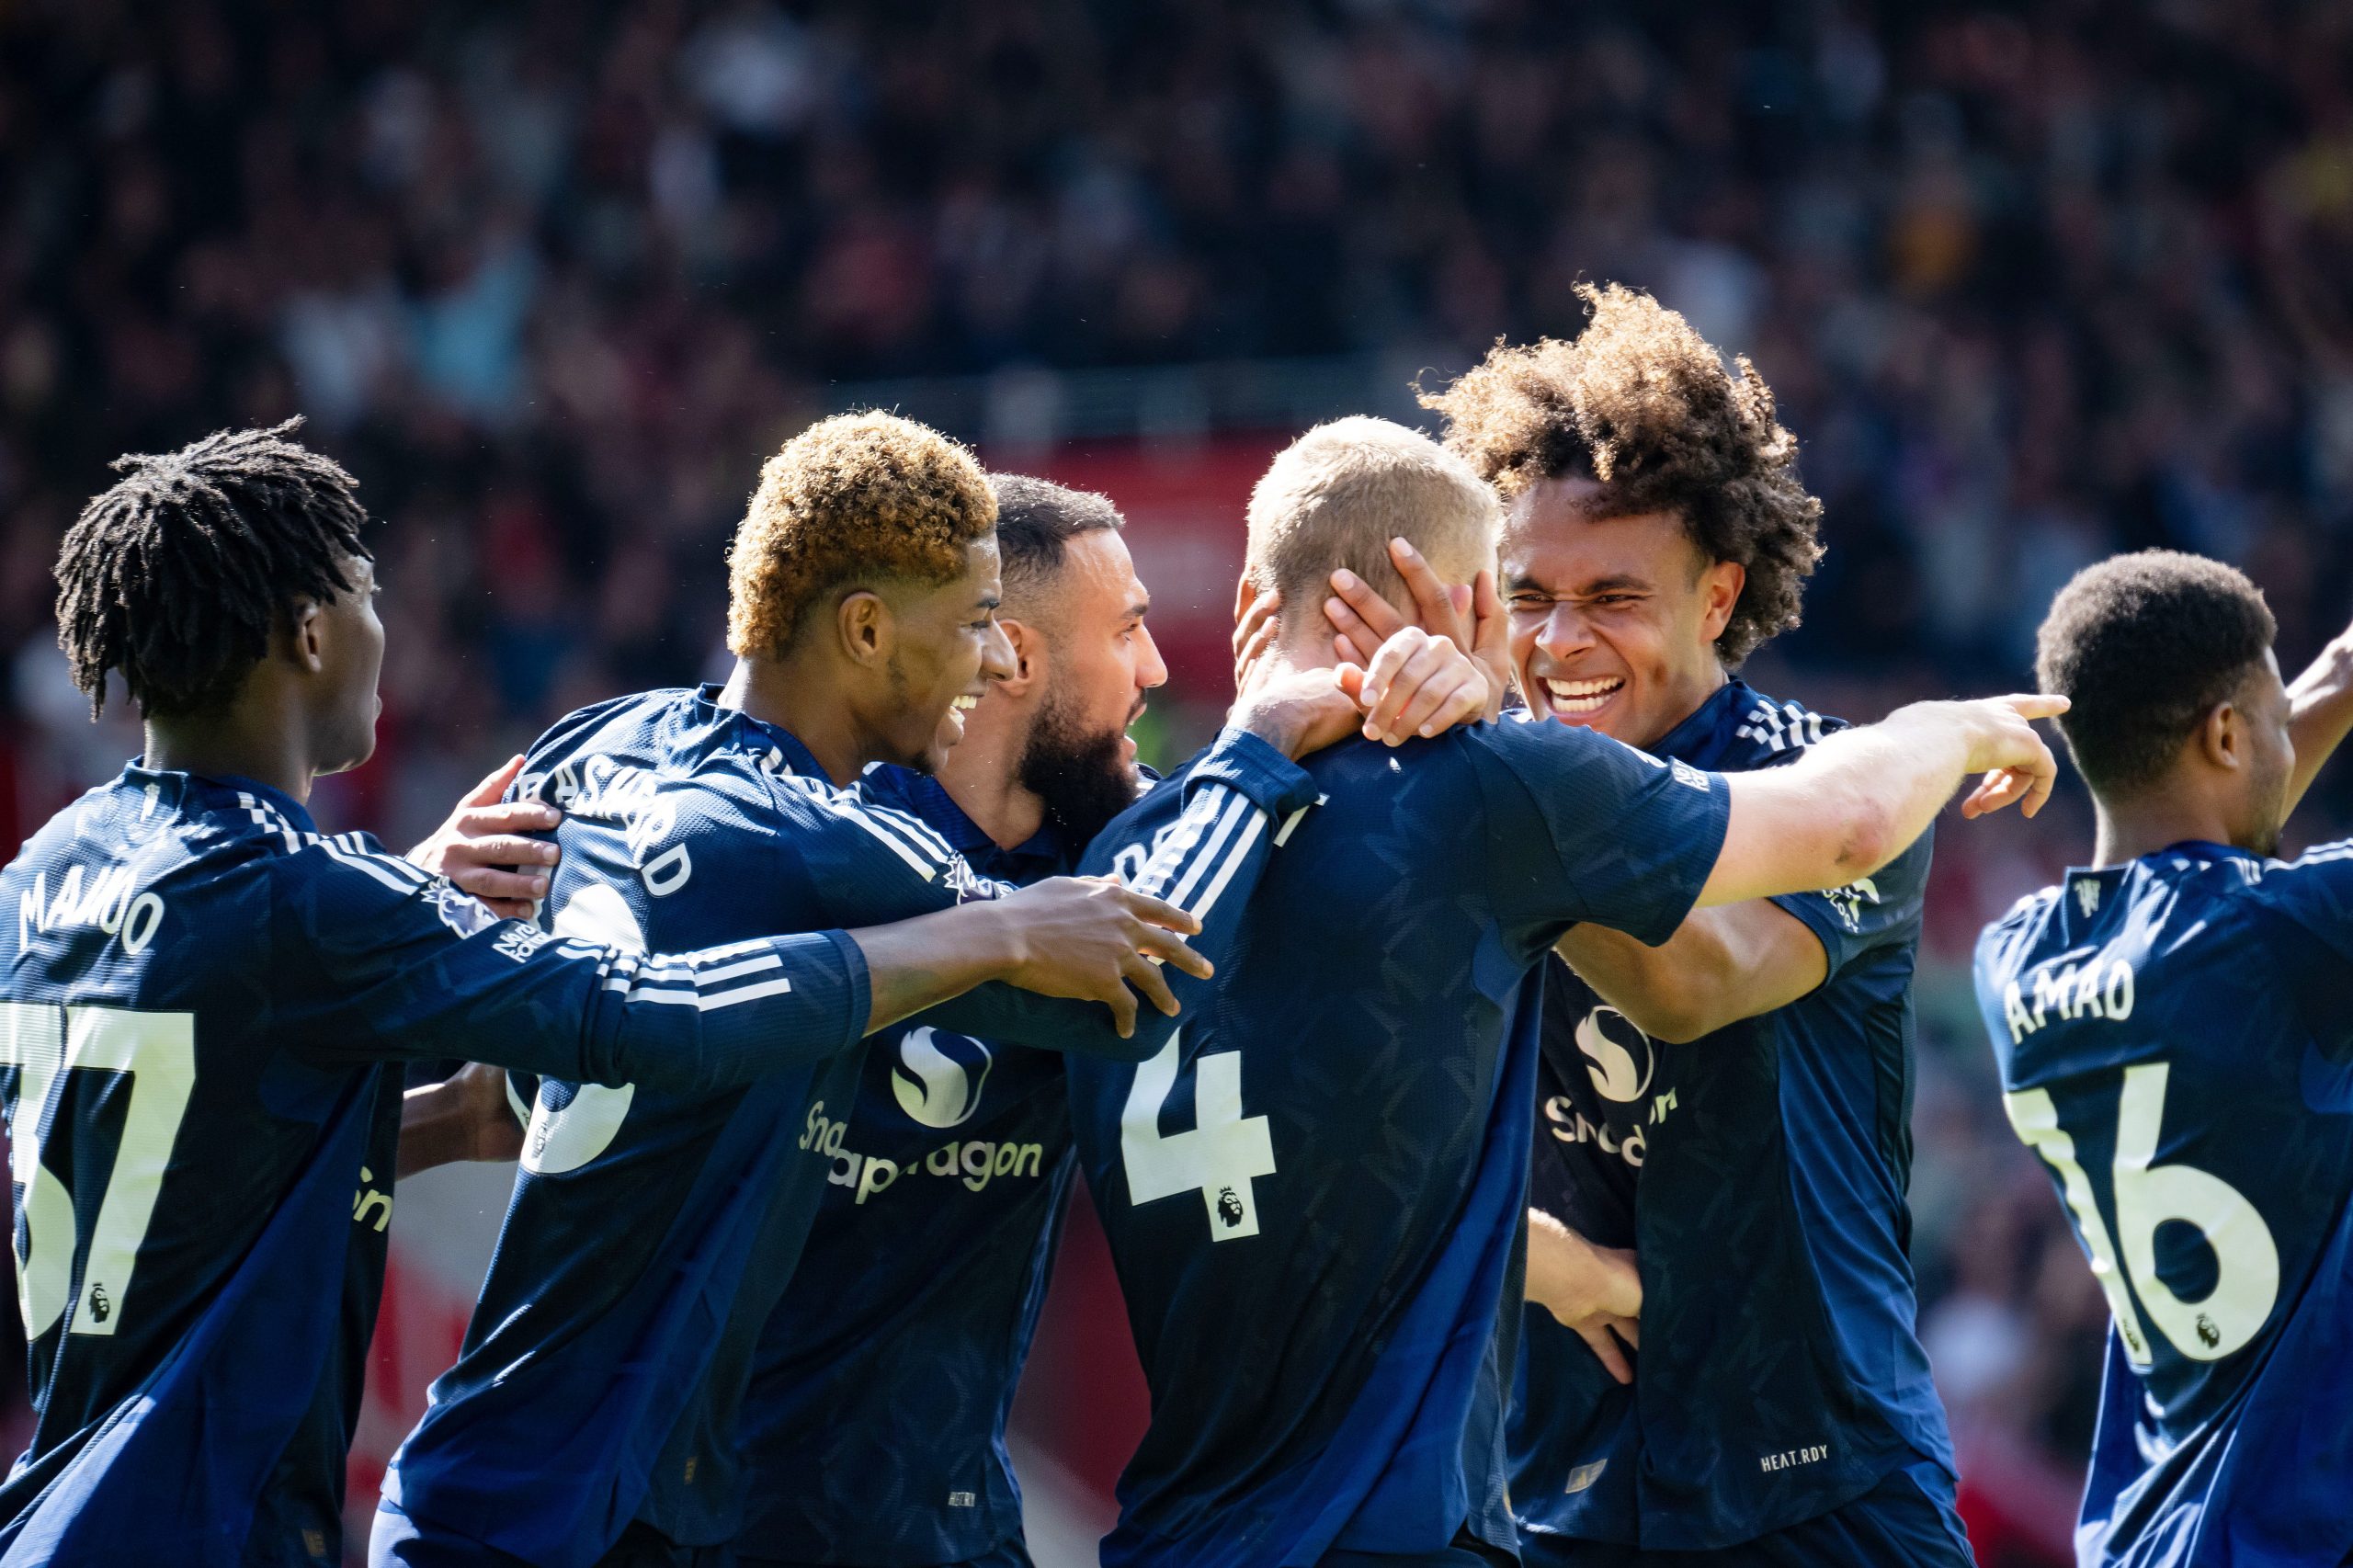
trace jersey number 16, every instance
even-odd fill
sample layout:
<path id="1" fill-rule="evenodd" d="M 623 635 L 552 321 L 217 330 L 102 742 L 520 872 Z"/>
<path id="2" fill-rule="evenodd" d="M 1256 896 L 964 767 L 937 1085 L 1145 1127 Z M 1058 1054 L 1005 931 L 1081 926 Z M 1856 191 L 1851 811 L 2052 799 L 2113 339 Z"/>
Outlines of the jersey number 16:
<path id="1" fill-rule="evenodd" d="M 2016 1131 L 2055 1170 L 2130 1360 L 2137 1369 L 2151 1365 L 2151 1350 L 2134 1301 L 2135 1295 L 2168 1341 L 2189 1360 L 2216 1361 L 2246 1346 L 2267 1323 L 2279 1291 L 2277 1246 L 2265 1221 L 2244 1194 L 2211 1173 L 2184 1165 L 2154 1165 L 2170 1065 L 2159 1062 L 2125 1068 L 2118 1107 L 2114 1157 L 2109 1174 L 2118 1239 L 2122 1243 L 2122 1269 L 2088 1176 L 2077 1159 L 2075 1140 L 2062 1126 L 2050 1091 L 2036 1088 L 2006 1095 L 2006 1108 Z M 2186 1301 L 2159 1276 L 2155 1233 L 2169 1220 L 2196 1226 L 2213 1253 L 2218 1268 L 2215 1286 L 2204 1299 Z"/>

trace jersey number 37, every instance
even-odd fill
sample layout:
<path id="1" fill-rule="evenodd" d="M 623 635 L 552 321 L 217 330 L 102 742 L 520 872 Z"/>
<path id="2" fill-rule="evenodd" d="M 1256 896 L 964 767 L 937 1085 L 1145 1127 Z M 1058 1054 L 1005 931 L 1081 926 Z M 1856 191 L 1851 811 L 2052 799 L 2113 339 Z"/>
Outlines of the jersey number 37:
<path id="1" fill-rule="evenodd" d="M 2109 1174 L 2118 1233 L 2111 1240 L 2090 1179 L 2077 1158 L 2075 1141 L 2062 1126 L 2050 1091 L 2036 1088 L 2006 1095 L 2006 1108 L 2018 1136 L 2053 1167 L 2130 1360 L 2137 1368 L 2148 1368 L 2153 1357 L 2134 1297 L 2177 1351 L 2193 1361 L 2215 1361 L 2246 1346 L 2267 1323 L 2279 1292 L 2279 1261 L 2275 1241 L 2260 1214 L 2241 1192 L 2212 1174 L 2182 1164 L 2154 1165 L 2170 1068 L 2164 1062 L 2125 1068 L 2118 1106 L 2114 1157 Z M 2169 1221 L 2196 1226 L 2214 1256 L 2218 1272 L 2213 1290 L 2201 1300 L 2185 1301 L 2161 1278 L 2156 1258 L 2156 1232 Z"/>

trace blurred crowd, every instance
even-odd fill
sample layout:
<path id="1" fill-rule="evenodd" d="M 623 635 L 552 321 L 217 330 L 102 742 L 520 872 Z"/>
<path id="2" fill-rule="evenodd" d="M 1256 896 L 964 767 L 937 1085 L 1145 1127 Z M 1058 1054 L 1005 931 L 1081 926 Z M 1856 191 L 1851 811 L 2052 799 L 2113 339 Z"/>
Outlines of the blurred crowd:
<path id="1" fill-rule="evenodd" d="M 137 748 L 122 722 L 91 727 L 52 644 L 47 571 L 59 536 L 117 454 L 295 413 L 359 475 L 379 517 L 390 640 L 384 751 L 324 814 L 412 837 L 473 777 L 567 706 L 628 687 L 694 680 L 715 662 L 725 540 L 763 455 L 801 423 L 889 380 L 1381 355 L 1443 377 L 1497 337 L 1574 331 L 1578 278 L 1649 287 L 1774 385 L 1833 543 L 1802 631 L 1762 660 L 1759 679 L 1862 718 L 1911 696 L 2019 685 L 2048 596 L 2075 568 L 2114 550 L 2175 544 L 2244 563 L 2269 593 L 2292 664 L 2341 623 L 2353 509 L 2353 5 L 2255 0 L 1574 5 L 1529 0 L 1043 0 L 453 5 L 435 0 L 24 0 L 0 13 L 0 642 L 8 652 L 0 810 L 33 821 Z M 2041 1180 L 2003 1130 L 1957 966 L 1978 923 L 2087 844 L 2079 802 L 1944 836 L 1926 972 L 1915 1194 L 1927 1332 L 1966 1445 L 2031 1518 L 1980 1517 L 1989 1561 L 2040 1562 L 2086 1440 L 2101 1307 Z M 2303 837 L 2353 818 L 2353 790 L 2323 789 Z"/>

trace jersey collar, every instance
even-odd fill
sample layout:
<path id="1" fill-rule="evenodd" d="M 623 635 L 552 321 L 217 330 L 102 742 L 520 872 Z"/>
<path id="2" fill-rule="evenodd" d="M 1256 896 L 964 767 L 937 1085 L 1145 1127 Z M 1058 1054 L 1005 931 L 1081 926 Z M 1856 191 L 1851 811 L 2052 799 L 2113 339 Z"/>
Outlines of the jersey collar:
<path id="1" fill-rule="evenodd" d="M 252 778 L 231 775 L 208 775 L 146 767 L 142 757 L 127 762 L 119 779 L 119 786 L 133 791 L 153 790 L 158 803 L 168 809 L 250 810 L 257 803 L 269 807 L 301 834 L 316 833 L 316 824 L 305 806 L 280 790 Z"/>
<path id="2" fill-rule="evenodd" d="M 1654 744 L 1643 749 L 1659 757 L 1684 761 L 1703 767 L 1711 766 L 1741 719 L 1757 700 L 1755 692 L 1735 676 L 1720 687 L 1699 706 Z"/>
<path id="3" fill-rule="evenodd" d="M 907 796 L 919 815 L 975 867 L 1002 880 L 1020 882 L 1065 870 L 1071 863 L 1056 828 L 1048 821 L 1026 842 L 1008 850 L 1001 846 L 964 812 L 936 777 L 919 776 L 908 780 Z"/>
<path id="4" fill-rule="evenodd" d="M 741 709 L 726 707 L 718 700 L 724 688 L 717 683 L 706 683 L 695 688 L 693 695 L 699 718 L 715 728 L 733 723 L 747 727 L 754 735 L 774 747 L 780 754 L 785 767 L 792 772 L 830 784 L 830 777 L 805 744 L 782 726 L 760 719 Z"/>

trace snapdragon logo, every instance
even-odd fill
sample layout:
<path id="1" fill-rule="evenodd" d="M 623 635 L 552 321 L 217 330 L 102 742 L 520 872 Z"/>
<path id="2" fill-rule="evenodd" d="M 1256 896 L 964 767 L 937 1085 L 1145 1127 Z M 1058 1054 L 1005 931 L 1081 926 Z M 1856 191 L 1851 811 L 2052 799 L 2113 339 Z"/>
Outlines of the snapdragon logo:
<path id="1" fill-rule="evenodd" d="M 994 1059 L 983 1042 L 961 1035 L 941 1033 L 928 1027 L 918 1027 L 903 1037 L 892 1074 L 892 1090 L 902 1109 L 916 1123 L 935 1129 L 951 1129 L 968 1120 L 976 1110 Z"/>
<path id="2" fill-rule="evenodd" d="M 1651 1040 L 1614 1007 L 1600 1005 L 1590 1011 L 1574 1028 L 1574 1042 L 1588 1062 L 1588 1073 L 1597 1092 L 1606 1099 L 1621 1104 L 1635 1102 L 1648 1090 L 1656 1065 Z"/>

